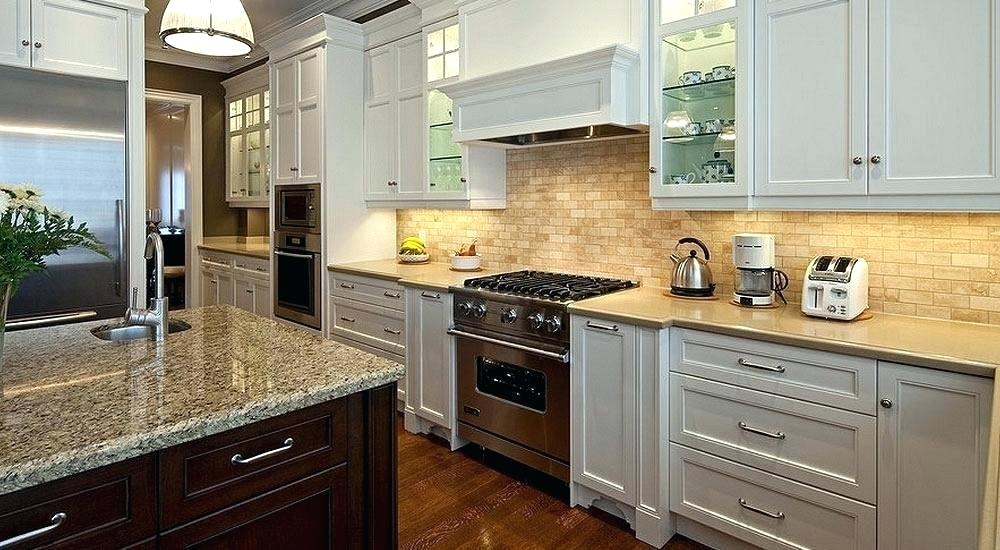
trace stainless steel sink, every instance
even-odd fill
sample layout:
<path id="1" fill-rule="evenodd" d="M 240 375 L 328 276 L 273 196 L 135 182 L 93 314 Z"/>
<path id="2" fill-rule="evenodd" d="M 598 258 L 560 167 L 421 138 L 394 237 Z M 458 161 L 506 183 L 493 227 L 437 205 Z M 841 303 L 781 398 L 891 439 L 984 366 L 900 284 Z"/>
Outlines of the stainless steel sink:
<path id="1" fill-rule="evenodd" d="M 117 342 L 123 342 L 144 339 L 152 339 L 156 336 L 154 328 L 149 326 L 115 324 L 117 325 L 104 325 L 93 328 L 91 332 L 94 336 L 102 340 Z M 190 324 L 180 320 L 173 320 L 169 320 L 168 333 L 171 334 L 182 332 L 191 328 Z"/>

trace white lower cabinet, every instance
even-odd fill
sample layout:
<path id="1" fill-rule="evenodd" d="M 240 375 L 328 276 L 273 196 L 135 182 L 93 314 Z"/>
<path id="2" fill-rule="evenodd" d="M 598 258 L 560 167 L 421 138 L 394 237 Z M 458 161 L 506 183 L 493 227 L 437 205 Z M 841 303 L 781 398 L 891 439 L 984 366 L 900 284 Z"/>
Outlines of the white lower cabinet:
<path id="1" fill-rule="evenodd" d="M 202 306 L 219 305 L 233 305 L 262 317 L 271 318 L 270 262 L 266 259 L 233 254 L 228 254 L 211 251 L 202 251 L 200 255 L 200 293 Z"/>
<path id="2" fill-rule="evenodd" d="M 688 519 L 737 545 L 739 540 L 761 548 L 920 550 L 976 547 L 985 475 L 993 380 L 686 329 L 671 329 L 670 388 L 670 511 L 687 519 L 678 523 L 680 532 L 693 538 L 706 538 L 705 531 L 688 532 Z"/>
<path id="3" fill-rule="evenodd" d="M 405 426 L 407 430 L 417 433 L 428 433 L 435 432 L 449 440 L 452 450 L 460 445 L 456 431 L 455 404 L 456 400 L 455 377 L 456 351 L 454 338 L 447 333 L 453 322 L 453 298 L 450 293 L 415 287 L 406 287 L 406 319 L 407 333 Z"/>
<path id="4" fill-rule="evenodd" d="M 399 363 L 405 363 L 407 353 L 406 304 L 404 290 L 396 281 L 344 272 L 334 271 L 330 274 L 329 318 L 331 322 L 328 337 L 390 359 Z M 406 395 L 406 380 L 400 380 L 397 384 L 398 400 L 404 402 Z"/>
<path id="5" fill-rule="evenodd" d="M 992 408 L 993 381 L 989 379 L 898 364 L 881 362 L 879 368 L 878 516 L 878 550 L 976 549 L 985 479 L 990 416 Z"/>
<path id="6" fill-rule="evenodd" d="M 673 535 L 673 527 L 667 512 L 668 471 L 666 458 L 667 432 L 667 372 L 665 367 L 667 332 L 594 318 L 575 315 L 571 319 L 571 505 L 606 507 L 604 503 L 609 503 L 636 529 L 636 537 L 659 548 Z"/>

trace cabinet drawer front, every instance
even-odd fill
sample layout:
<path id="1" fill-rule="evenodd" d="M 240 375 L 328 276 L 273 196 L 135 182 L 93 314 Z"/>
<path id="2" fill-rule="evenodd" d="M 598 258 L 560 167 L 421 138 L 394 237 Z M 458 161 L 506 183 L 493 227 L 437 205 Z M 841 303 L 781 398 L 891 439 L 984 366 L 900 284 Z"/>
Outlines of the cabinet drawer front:
<path id="1" fill-rule="evenodd" d="M 403 312 L 333 297 L 331 301 L 331 312 L 333 324 L 333 333 L 339 336 L 364 343 L 378 349 L 400 355 L 405 354 L 405 321 Z"/>
<path id="2" fill-rule="evenodd" d="M 346 406 L 342 399 L 270 420 L 260 422 L 165 450 L 161 455 L 161 469 L 162 521 L 165 527 L 172 527 L 335 465 L 346 461 Z"/>
<path id="3" fill-rule="evenodd" d="M 233 260 L 234 267 L 237 274 L 267 279 L 269 275 L 270 269 L 270 261 L 258 258 L 240 256 L 236 256 Z"/>
<path id="4" fill-rule="evenodd" d="M 331 295 L 338 297 L 359 301 L 401 311 L 405 311 L 405 293 L 403 287 L 394 281 L 338 273 L 334 272 L 331 278 Z"/>
<path id="5" fill-rule="evenodd" d="M 228 270 L 233 268 L 233 258 L 228 255 L 220 253 L 203 251 L 200 255 L 202 268 L 212 270 Z"/>
<path id="6" fill-rule="evenodd" d="M 165 533 L 160 537 L 159 548 L 165 550 L 208 547 L 215 548 L 347 548 L 351 538 L 348 532 L 348 510 L 349 502 L 347 468 L 345 464 L 293 482 L 265 495 L 242 502 L 225 511 Z"/>
<path id="7" fill-rule="evenodd" d="M 694 520 L 762 548 L 771 549 L 853 550 L 875 550 L 876 515 L 874 507 L 835 495 L 675 444 L 670 445 L 671 479 L 671 511 Z"/>
<path id="8" fill-rule="evenodd" d="M 876 496 L 876 418 L 868 416 L 699 379 L 676 373 L 671 373 L 671 440 L 698 449 L 873 504 Z"/>
<path id="9" fill-rule="evenodd" d="M 837 354 L 686 329 L 677 329 L 671 336 L 671 370 L 754 389 L 864 413 L 874 416 L 876 411 L 876 360 Z"/>
<path id="10" fill-rule="evenodd" d="M 33 532 L 39 536 L 23 538 L 21 543 L 8 547 L 15 550 L 55 545 L 61 548 L 120 548 L 155 535 L 156 529 L 155 460 L 150 455 L 134 459 L 0 497 L 0 542 Z"/>

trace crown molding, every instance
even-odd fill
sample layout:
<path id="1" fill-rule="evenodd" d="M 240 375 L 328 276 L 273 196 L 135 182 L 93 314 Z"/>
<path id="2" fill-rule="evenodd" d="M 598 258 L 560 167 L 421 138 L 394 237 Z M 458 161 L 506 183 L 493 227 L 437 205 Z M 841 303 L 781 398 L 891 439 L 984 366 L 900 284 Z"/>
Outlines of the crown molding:
<path id="1" fill-rule="evenodd" d="M 268 57 L 268 51 L 261 45 L 266 41 L 283 32 L 325 13 L 349 21 L 391 4 L 395 0 L 320 0 L 309 4 L 282 18 L 266 26 L 254 29 L 256 46 L 247 57 L 223 58 L 202 56 L 173 49 L 164 49 L 162 42 L 157 35 L 146 37 L 145 46 L 145 56 L 146 60 L 230 74 Z"/>

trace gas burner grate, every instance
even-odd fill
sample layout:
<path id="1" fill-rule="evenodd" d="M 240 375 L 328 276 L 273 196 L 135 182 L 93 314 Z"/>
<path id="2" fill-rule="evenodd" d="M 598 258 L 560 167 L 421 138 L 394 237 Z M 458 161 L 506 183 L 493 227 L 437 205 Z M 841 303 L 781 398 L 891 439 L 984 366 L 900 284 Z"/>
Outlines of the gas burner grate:
<path id="1" fill-rule="evenodd" d="M 581 300 L 635 287 L 639 284 L 629 280 L 584 276 L 526 270 L 468 279 L 464 283 L 465 288 L 473 288 L 518 296 L 545 299 L 564 302 Z"/>

